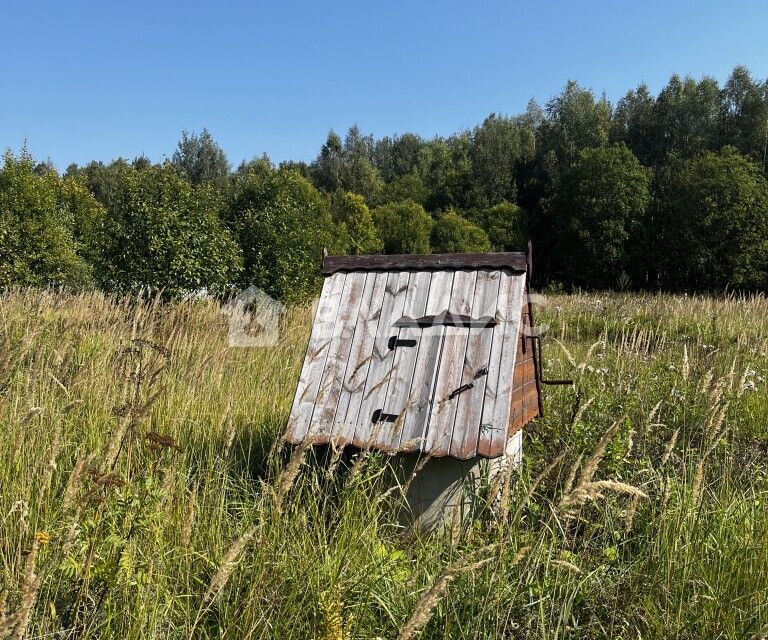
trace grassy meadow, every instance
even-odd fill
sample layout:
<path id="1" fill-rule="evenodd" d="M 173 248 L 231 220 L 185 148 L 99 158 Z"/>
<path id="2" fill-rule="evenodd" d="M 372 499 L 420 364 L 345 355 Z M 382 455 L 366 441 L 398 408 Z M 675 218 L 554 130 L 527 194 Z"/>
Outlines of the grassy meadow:
<path id="1" fill-rule="evenodd" d="M 309 307 L 293 308 L 286 315 L 278 348 L 228 348 L 226 319 L 213 302 L 166 302 L 18 289 L 0 296 L 0 637 L 53 638 L 405 639 L 409 638 L 654 639 L 768 638 L 768 301 L 764 297 L 720 298 L 622 294 L 552 295 L 538 309 L 538 320 L 549 325 L 544 350 L 545 378 L 574 377 L 575 387 L 545 387 L 545 416 L 526 428 L 523 465 L 488 490 L 487 508 L 463 528 L 420 538 L 398 527 L 395 512 L 402 494 L 384 485 L 387 456 L 365 451 L 346 464 L 313 464 L 314 451 L 279 446 L 312 321 Z"/>

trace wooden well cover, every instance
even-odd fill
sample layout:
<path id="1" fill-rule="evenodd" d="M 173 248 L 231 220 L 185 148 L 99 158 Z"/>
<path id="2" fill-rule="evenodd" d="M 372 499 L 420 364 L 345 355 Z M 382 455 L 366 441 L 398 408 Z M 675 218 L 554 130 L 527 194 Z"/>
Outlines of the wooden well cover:
<path id="1" fill-rule="evenodd" d="M 333 442 L 390 451 L 421 451 L 434 456 L 448 456 L 464 459 L 476 456 L 497 457 L 504 452 L 512 419 L 512 391 L 526 287 L 525 253 L 417 256 L 385 256 L 325 258 L 325 279 L 285 436 L 286 441 L 297 444 L 310 437 L 314 443 Z"/>

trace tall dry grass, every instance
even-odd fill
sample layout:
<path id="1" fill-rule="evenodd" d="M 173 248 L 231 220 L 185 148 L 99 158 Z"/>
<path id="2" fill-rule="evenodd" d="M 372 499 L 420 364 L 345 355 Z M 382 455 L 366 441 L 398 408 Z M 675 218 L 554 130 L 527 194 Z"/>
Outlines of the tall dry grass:
<path id="1" fill-rule="evenodd" d="M 523 466 L 506 479 L 501 506 L 496 498 L 453 535 L 416 537 L 398 527 L 395 512 L 403 492 L 385 484 L 387 457 L 365 451 L 350 464 L 335 453 L 323 472 L 312 447 L 290 450 L 275 444 L 284 427 L 309 330 L 310 309 L 290 309 L 277 348 L 230 349 L 225 318 L 214 303 L 121 299 L 94 293 L 76 295 L 50 291 L 11 291 L 0 299 L 0 637 L 229 638 L 760 638 L 768 621 L 768 390 L 768 304 L 763 297 L 719 298 L 616 294 L 551 296 L 537 317 L 551 326 L 543 355 L 549 377 L 575 376 L 575 389 L 546 388 L 546 416 L 526 429 Z"/>

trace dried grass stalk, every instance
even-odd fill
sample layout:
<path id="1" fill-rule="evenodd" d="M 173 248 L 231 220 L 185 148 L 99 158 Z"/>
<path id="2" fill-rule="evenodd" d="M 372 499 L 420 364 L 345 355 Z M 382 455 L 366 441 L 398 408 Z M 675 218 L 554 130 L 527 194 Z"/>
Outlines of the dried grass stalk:
<path id="1" fill-rule="evenodd" d="M 664 453 L 661 459 L 661 466 L 666 465 L 670 458 L 676 444 L 679 436 L 680 428 L 677 428 L 673 433 L 666 445 Z"/>
<path id="2" fill-rule="evenodd" d="M 629 534 L 632 530 L 637 509 L 639 505 L 640 499 L 641 499 L 639 495 L 634 495 L 627 510 L 625 521 L 625 532 Z"/>
<path id="3" fill-rule="evenodd" d="M 481 560 L 476 559 L 481 556 L 491 552 L 497 547 L 499 543 L 494 543 L 471 552 L 447 567 L 427 592 L 421 598 L 417 604 L 411 617 L 402 628 L 398 636 L 398 640 L 410 640 L 416 636 L 432 617 L 434 610 L 454 579 L 462 574 L 476 570 L 491 561 L 494 557 L 487 557 Z M 519 551 L 512 563 L 517 563 L 522 556 Z"/>
<path id="4" fill-rule="evenodd" d="M 21 599 L 16 612 L 6 618 L 4 625 L 7 629 L 0 628 L 0 634 L 7 633 L 14 629 L 11 639 L 20 640 L 25 636 L 32 612 L 36 602 L 41 580 L 35 573 L 39 544 L 38 540 L 34 539 L 30 551 L 25 559 L 24 570 L 21 587 Z"/>
<path id="5" fill-rule="evenodd" d="M 189 492 L 185 521 L 183 529 L 182 528 L 181 542 L 183 547 L 189 547 L 196 514 L 196 502 L 197 492 L 195 488 Z"/>
<path id="6" fill-rule="evenodd" d="M 278 477 L 276 482 L 275 497 L 275 504 L 279 510 L 281 507 L 283 498 L 292 487 L 309 450 L 313 445 L 316 439 L 308 437 L 300 444 L 296 447 L 290 458 L 288 463 Z"/>
<path id="7" fill-rule="evenodd" d="M 574 564 L 570 562 L 563 560 L 552 560 L 551 564 L 556 566 L 561 567 L 579 574 L 583 574 L 583 570 Z"/>
<path id="8" fill-rule="evenodd" d="M 618 430 L 626 416 L 622 416 L 609 427 L 600 439 L 593 452 L 584 464 L 577 486 L 584 485 L 591 481 L 604 455 L 608 445 Z"/>
<path id="9" fill-rule="evenodd" d="M 227 550 L 218 569 L 210 581 L 209 586 L 202 599 L 203 607 L 207 608 L 221 591 L 227 583 L 237 565 L 237 561 L 242 553 L 251 541 L 258 530 L 258 526 L 253 526 L 238 538 L 234 542 Z"/>
<path id="10" fill-rule="evenodd" d="M 516 513 L 516 515 L 527 505 L 533 496 L 536 490 L 543 480 L 550 475 L 551 472 L 561 463 L 565 456 L 565 451 L 558 456 L 548 465 L 545 468 L 539 475 L 534 478 L 525 496 L 518 507 Z"/>

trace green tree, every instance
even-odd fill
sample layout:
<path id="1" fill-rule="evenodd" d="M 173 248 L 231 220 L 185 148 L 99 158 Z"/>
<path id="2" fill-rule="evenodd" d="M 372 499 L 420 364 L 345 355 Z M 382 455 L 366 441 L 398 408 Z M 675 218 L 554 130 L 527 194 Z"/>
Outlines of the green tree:
<path id="1" fill-rule="evenodd" d="M 492 114 L 474 131 L 472 147 L 472 166 L 473 176 L 479 190 L 485 197 L 490 206 L 505 200 L 513 200 L 516 194 L 515 173 L 517 164 L 521 155 L 521 143 L 520 130 L 515 119 Z"/>
<path id="2" fill-rule="evenodd" d="M 727 287 L 768 288 L 768 182 L 754 163 L 730 146 L 718 152 L 703 152 L 690 159 L 674 163 L 660 177 L 655 199 L 657 263 L 659 272 L 658 283 L 669 288 L 720 289 Z"/>
<path id="3" fill-rule="evenodd" d="M 333 193 L 338 189 L 342 188 L 343 156 L 343 149 L 342 140 L 332 129 L 328 134 L 326 141 L 322 146 L 318 156 L 311 166 L 311 174 L 312 180 L 317 187 L 324 190 L 329 193 Z"/>
<path id="4" fill-rule="evenodd" d="M 629 91 L 624 97 L 619 100 L 614 113 L 611 131 L 611 140 L 615 143 L 624 142 L 644 165 L 649 166 L 657 163 L 657 154 L 656 135 L 657 127 L 654 110 L 655 100 L 646 84 L 641 84 L 637 89 Z"/>
<path id="5" fill-rule="evenodd" d="M 222 205 L 220 197 L 211 185 L 192 186 L 172 163 L 140 170 L 127 166 L 121 169 L 115 193 L 111 197 L 104 223 L 98 235 L 96 269 L 97 279 L 107 288 L 130 292 L 145 287 L 155 290 L 162 290 L 168 295 L 177 295 L 203 288 L 216 290 L 232 283 L 241 266 L 240 252 L 230 235 L 219 220 L 218 213 Z"/>
<path id="6" fill-rule="evenodd" d="M 379 235 L 370 211 L 361 195 L 339 190 L 333 194 L 330 201 L 332 218 L 334 222 L 344 226 L 349 237 L 349 244 L 346 252 L 353 255 L 374 254 L 383 252 L 383 243 Z"/>
<path id="7" fill-rule="evenodd" d="M 84 185 L 105 208 L 109 209 L 122 193 L 122 180 L 129 169 L 142 170 L 145 168 L 133 165 L 123 158 L 118 158 L 109 164 L 93 161 L 82 167 L 75 165 L 69 166 L 64 177 L 72 178 Z"/>
<path id="8" fill-rule="evenodd" d="M 409 201 L 397 203 L 391 203 L 375 208 L 372 212 L 373 218 L 384 244 L 384 251 L 388 254 L 414 254 L 430 252 L 430 235 L 433 224 L 433 218 L 426 213 L 423 207 L 417 203 Z"/>
<path id="9" fill-rule="evenodd" d="M 80 212 L 62 193 L 62 182 L 53 170 L 36 170 L 33 159 L 25 151 L 18 157 L 6 152 L 0 174 L 0 288 L 15 285 L 64 285 L 81 286 L 90 283 L 90 269 L 86 262 L 78 253 L 78 245 L 74 237 L 76 217 Z"/>
<path id="10" fill-rule="evenodd" d="M 383 185 L 373 199 L 373 206 L 378 205 L 409 200 L 423 205 L 429 194 L 422 180 L 418 174 L 413 173 L 394 178 L 391 182 Z"/>
<path id="11" fill-rule="evenodd" d="M 765 173 L 768 168 L 768 81 L 761 83 L 755 82 L 746 68 L 738 65 L 732 72 L 723 89 L 721 97 L 722 104 L 721 125 L 722 129 L 721 143 L 736 147 L 740 152 L 756 161 Z"/>
<path id="12" fill-rule="evenodd" d="M 610 106 L 605 98 L 598 101 L 590 90 L 584 89 L 577 82 L 569 81 L 561 93 L 550 100 L 546 106 L 546 116 L 540 127 L 540 136 L 539 153 L 541 157 L 542 167 L 549 180 L 556 183 L 577 159 L 583 149 L 604 146 L 608 141 L 611 111 Z"/>
<path id="13" fill-rule="evenodd" d="M 469 219 L 485 231 L 490 241 L 492 251 L 519 251 L 524 249 L 527 241 L 527 235 L 524 211 L 516 204 L 508 202 L 502 202 L 489 208 L 474 211 L 467 215 Z"/>
<path id="14" fill-rule="evenodd" d="M 716 80 L 705 77 L 699 83 L 689 77 L 682 79 L 674 74 L 656 98 L 653 111 L 654 134 L 653 138 L 654 150 L 652 165 L 664 164 L 671 156 L 689 157 L 705 149 L 714 149 L 718 142 L 718 114 L 720 110 L 720 91 Z"/>
<path id="15" fill-rule="evenodd" d="M 461 216 L 452 209 L 437 217 L 431 232 L 431 242 L 433 253 L 466 253 L 487 252 L 491 250 L 491 244 L 487 234 L 484 230 Z"/>
<path id="16" fill-rule="evenodd" d="M 205 127 L 200 135 L 183 131 L 182 137 L 172 157 L 172 163 L 177 166 L 192 184 L 197 185 L 211 183 L 221 187 L 225 185 L 230 169 L 230 165 L 224 152 L 215 141 Z"/>
<path id="17" fill-rule="evenodd" d="M 306 299 L 318 291 L 321 283 L 320 264 L 323 246 L 328 246 L 332 253 L 343 252 L 349 236 L 340 230 L 332 221 L 327 203 L 309 180 L 292 171 L 264 171 L 247 174 L 237 187 L 237 192 L 227 214 L 227 220 L 243 252 L 244 268 L 239 282 L 243 287 L 255 285 L 279 300 L 290 302 Z"/>
<path id="18" fill-rule="evenodd" d="M 105 222 L 105 209 L 95 198 L 87 188 L 75 178 L 65 178 L 59 181 L 58 199 L 63 211 L 68 212 L 72 226 L 72 234 L 77 254 L 82 257 L 91 268 L 98 258 L 98 245 L 100 231 Z"/>
<path id="19" fill-rule="evenodd" d="M 649 173 L 624 144 L 609 147 L 584 150 L 564 177 L 560 189 L 553 202 L 554 227 L 557 231 L 554 254 L 557 258 L 558 275 L 562 280 L 586 287 L 612 287 L 620 273 L 631 269 L 633 250 L 640 236 L 641 226 L 649 201 Z"/>

